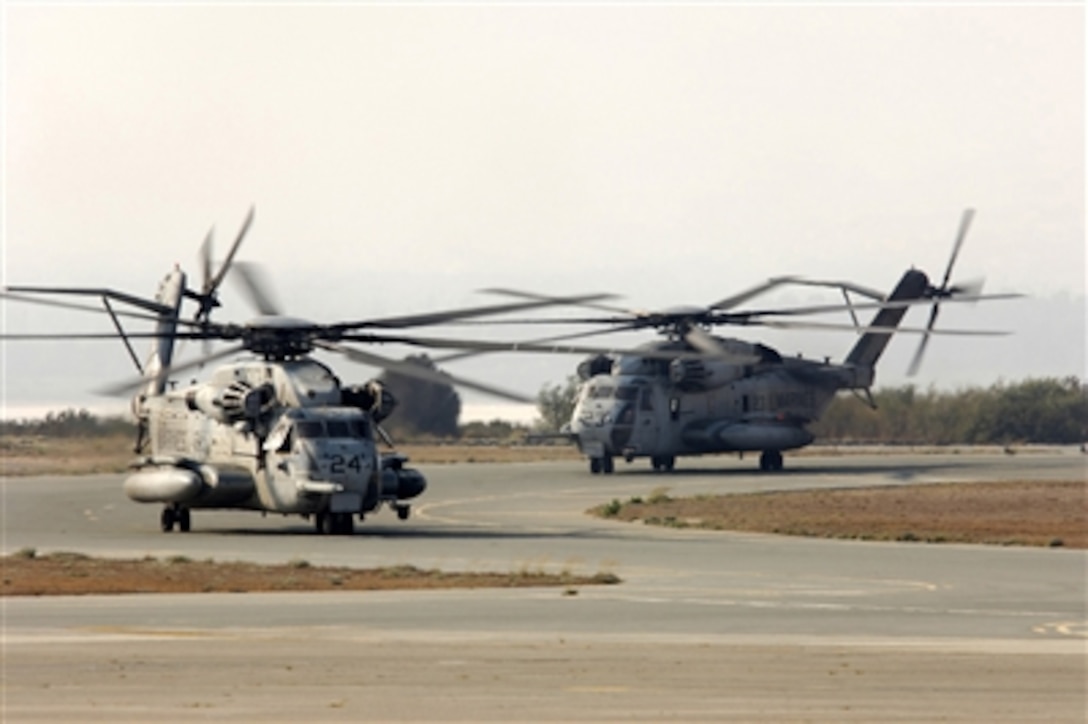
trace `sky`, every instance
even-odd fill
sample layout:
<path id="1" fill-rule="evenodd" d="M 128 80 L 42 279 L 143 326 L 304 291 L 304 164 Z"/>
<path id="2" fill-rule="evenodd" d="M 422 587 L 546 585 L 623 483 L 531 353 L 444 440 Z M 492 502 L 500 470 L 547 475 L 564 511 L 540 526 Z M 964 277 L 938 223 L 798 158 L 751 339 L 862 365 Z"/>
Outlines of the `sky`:
<path id="1" fill-rule="evenodd" d="M 965 207 L 978 210 L 953 276 L 986 279 L 986 292 L 1024 292 L 1026 299 L 942 308 L 939 326 L 1012 331 L 1001 338 L 934 338 L 919 376 L 905 377 L 915 340 L 897 336 L 877 369 L 878 385 L 912 383 L 946 389 L 1040 376 L 1085 375 L 1085 3 L 655 4 L 53 4 L 3 4 L 3 283 L 110 287 L 148 296 L 175 262 L 198 276 L 197 249 L 211 227 L 222 254 L 252 205 L 257 217 L 238 257 L 262 263 L 290 314 L 321 322 L 405 314 L 498 301 L 477 291 L 500 286 L 557 294 L 612 292 L 621 306 L 645 309 L 710 303 L 776 275 L 796 274 L 889 289 L 911 265 L 941 278 Z M 10 342 L 2 345 L 3 416 L 74 406 L 124 408 L 125 402 L 96 396 L 92 389 L 135 372 L 119 342 Z M 572 373 L 580 357 L 500 354 L 451 363 L 448 371 L 532 395 Z M 6 302 L 1 307 L 6 332 L 111 330 L 106 317 Z M 771 344 L 786 354 L 842 358 L 853 335 L 722 328 L 717 332 Z M 464 392 L 466 418 L 525 418 L 533 412 Z M 519 341 L 558 329 L 456 327 L 427 333 Z M 835 300 L 835 294 L 795 288 L 760 299 L 760 307 Z M 243 321 L 253 314 L 228 282 L 216 321 Z M 342 377 L 361 382 L 379 371 L 332 360 Z M 653 338 L 644 332 L 608 340 L 631 346 Z M 400 358 L 407 350 L 386 346 L 373 351 Z M 921 327 L 927 312 L 917 309 L 907 322 Z"/>

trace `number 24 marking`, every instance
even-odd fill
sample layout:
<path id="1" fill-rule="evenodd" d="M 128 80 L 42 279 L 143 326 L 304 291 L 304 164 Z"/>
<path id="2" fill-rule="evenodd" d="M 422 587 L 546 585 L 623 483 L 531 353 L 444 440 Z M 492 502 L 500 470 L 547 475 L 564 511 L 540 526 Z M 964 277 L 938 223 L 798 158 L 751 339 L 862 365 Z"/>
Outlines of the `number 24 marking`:
<path id="1" fill-rule="evenodd" d="M 343 474 L 348 470 L 358 473 L 361 472 L 362 464 L 360 456 L 354 455 L 347 460 L 341 455 L 333 455 L 331 461 L 330 468 L 330 472 L 334 474 Z"/>

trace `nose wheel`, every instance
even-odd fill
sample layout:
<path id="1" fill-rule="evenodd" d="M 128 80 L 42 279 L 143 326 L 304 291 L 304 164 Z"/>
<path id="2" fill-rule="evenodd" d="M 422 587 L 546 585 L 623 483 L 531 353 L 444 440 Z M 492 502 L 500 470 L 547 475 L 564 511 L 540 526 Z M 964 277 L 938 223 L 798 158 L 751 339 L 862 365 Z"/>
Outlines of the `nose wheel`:
<path id="1" fill-rule="evenodd" d="M 670 472 L 674 469 L 675 463 L 675 456 L 669 455 L 663 456 L 653 456 L 651 459 L 651 464 L 654 471 L 663 472 Z"/>
<path id="2" fill-rule="evenodd" d="M 320 512 L 315 515 L 315 530 L 318 534 L 325 535 L 353 535 L 354 531 L 354 521 L 351 513 L 345 512 Z"/>
<path id="3" fill-rule="evenodd" d="M 601 474 L 599 473 L 611 474 L 614 470 L 614 463 L 613 458 L 609 455 L 601 457 L 590 457 L 589 464 L 591 474 Z"/>

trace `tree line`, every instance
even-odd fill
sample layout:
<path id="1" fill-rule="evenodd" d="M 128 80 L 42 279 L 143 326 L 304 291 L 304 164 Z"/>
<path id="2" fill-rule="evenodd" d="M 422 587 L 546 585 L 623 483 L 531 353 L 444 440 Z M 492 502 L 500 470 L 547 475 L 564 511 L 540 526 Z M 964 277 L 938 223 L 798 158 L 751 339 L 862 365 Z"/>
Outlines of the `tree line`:
<path id="1" fill-rule="evenodd" d="M 1016 383 L 999 382 L 987 388 L 974 387 L 950 392 L 920 390 L 912 385 L 880 389 L 873 394 L 876 410 L 856 396 L 839 395 L 812 430 L 819 440 L 844 443 L 949 444 L 1000 444 L 1023 443 L 1076 444 L 1088 440 L 1088 385 L 1076 377 L 1027 379 Z"/>
<path id="2" fill-rule="evenodd" d="M 1021 443 L 1076 444 L 1088 441 L 1088 384 L 1076 377 L 1027 379 L 1016 383 L 999 382 L 986 388 L 975 387 L 953 391 L 921 390 L 911 385 L 874 390 L 875 410 L 862 398 L 841 393 L 812 429 L 819 441 L 836 443 L 931 444 L 1004 444 Z M 398 440 L 429 439 L 522 441 L 529 435 L 530 427 L 501 420 L 460 424 L 461 400 L 451 385 L 386 376 L 398 399 L 398 406 L 386 424 Z M 0 435 L 35 435 L 55 437 L 99 437 L 120 434 L 135 434 L 135 424 L 123 416 L 99 417 L 84 409 L 69 409 L 37 419 L 0 420 Z M 570 420 L 578 390 L 578 379 L 572 376 L 562 384 L 543 386 L 537 397 L 538 418 L 531 429 L 536 432 L 557 432 Z"/>
<path id="3" fill-rule="evenodd" d="M 85 409 L 69 408 L 59 412 L 48 412 L 43 418 L 11 420 L 0 420 L 0 435 L 13 435 L 70 438 L 105 437 L 122 434 L 135 435 L 136 423 L 121 415 L 111 416 L 98 416 Z"/>

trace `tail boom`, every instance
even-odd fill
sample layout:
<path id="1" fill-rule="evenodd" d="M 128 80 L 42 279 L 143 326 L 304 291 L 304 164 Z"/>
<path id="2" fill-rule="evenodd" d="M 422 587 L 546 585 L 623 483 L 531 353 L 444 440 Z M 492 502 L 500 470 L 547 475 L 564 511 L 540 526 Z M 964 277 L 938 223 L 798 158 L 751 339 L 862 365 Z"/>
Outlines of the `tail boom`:
<path id="1" fill-rule="evenodd" d="M 860 386 L 868 387 L 872 382 L 872 369 L 884 351 L 892 335 L 906 313 L 908 306 L 881 309 L 872 320 L 870 327 L 887 328 L 887 332 L 865 332 L 846 357 L 845 363 L 861 370 L 868 370 L 869 374 L 859 376 L 868 379 L 868 383 Z M 886 301 L 909 301 L 924 298 L 930 285 L 927 275 L 922 271 L 911 269 L 905 273 Z"/>

